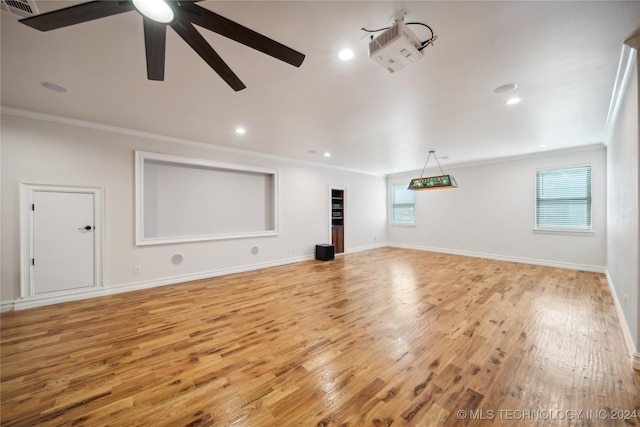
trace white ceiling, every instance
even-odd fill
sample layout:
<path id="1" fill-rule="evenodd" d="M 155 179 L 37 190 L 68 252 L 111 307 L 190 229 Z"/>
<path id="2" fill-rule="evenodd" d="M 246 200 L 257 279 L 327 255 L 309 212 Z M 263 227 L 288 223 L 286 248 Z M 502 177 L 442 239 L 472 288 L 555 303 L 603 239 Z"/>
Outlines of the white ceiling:
<path id="1" fill-rule="evenodd" d="M 640 2 L 604 1 L 501 1 L 497 2 L 475 1 L 283 1 L 204 1 L 199 4 L 306 54 L 305 61 L 299 69 L 203 29 L 199 30 L 248 88 L 236 93 L 184 42 L 168 28 L 165 82 L 147 81 L 141 17 L 136 11 L 44 33 L 20 24 L 15 16 L 1 13 L 1 101 L 4 106 L 159 134 L 166 136 L 328 164 L 381 174 L 421 169 L 429 149 L 451 159 L 440 163 L 447 165 L 539 152 L 543 143 L 550 150 L 602 143 L 623 41 L 640 27 Z M 396 74 L 390 74 L 367 57 L 368 35 L 359 29 L 387 27 L 394 12 L 406 8 L 409 20 L 429 24 L 438 36 L 435 46 L 424 49 L 425 60 Z M 505 106 L 505 95 L 494 94 L 494 88 L 507 83 L 518 83 L 517 94 L 525 99 L 520 105 Z M 40 13 L 71 5 L 77 2 L 38 1 Z M 43 80 L 70 87 L 71 93 L 60 94 L 41 87 Z M 347 63 L 338 59 L 337 52 L 345 46 L 355 50 L 355 58 Z M 411 26 L 416 35 L 427 38 L 426 28 Z M 245 135 L 234 134 L 238 125 L 248 129 Z"/>

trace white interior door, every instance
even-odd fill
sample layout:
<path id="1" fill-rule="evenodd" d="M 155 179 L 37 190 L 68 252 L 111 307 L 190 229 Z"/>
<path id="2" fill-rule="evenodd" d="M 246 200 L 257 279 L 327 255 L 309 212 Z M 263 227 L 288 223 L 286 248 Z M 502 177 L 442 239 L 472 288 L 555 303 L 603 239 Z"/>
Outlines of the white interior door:
<path id="1" fill-rule="evenodd" d="M 32 218 L 32 288 L 35 295 L 59 291 L 96 286 L 95 228 L 94 201 L 95 194 L 90 192 L 33 191 Z"/>

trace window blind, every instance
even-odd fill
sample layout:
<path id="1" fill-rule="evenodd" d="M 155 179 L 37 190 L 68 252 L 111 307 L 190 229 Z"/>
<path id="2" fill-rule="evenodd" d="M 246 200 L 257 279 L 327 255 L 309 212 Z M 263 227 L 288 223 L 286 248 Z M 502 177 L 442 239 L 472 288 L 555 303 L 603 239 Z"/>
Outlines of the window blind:
<path id="1" fill-rule="evenodd" d="M 536 171 L 536 228 L 545 228 L 590 230 L 592 225 L 591 210 L 591 166 L 583 166 L 568 168 Z"/>
<path id="2" fill-rule="evenodd" d="M 392 224 L 415 224 L 415 191 L 407 190 L 406 185 L 394 185 L 392 189 Z"/>

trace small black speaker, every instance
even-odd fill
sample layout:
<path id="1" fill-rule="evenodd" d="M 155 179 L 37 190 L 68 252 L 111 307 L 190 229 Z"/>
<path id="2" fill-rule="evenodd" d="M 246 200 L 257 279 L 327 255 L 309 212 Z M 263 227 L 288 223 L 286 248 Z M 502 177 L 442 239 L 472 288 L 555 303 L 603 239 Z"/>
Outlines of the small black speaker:
<path id="1" fill-rule="evenodd" d="M 316 246 L 316 259 L 324 261 L 333 260 L 335 255 L 334 245 L 328 244 L 320 244 Z"/>

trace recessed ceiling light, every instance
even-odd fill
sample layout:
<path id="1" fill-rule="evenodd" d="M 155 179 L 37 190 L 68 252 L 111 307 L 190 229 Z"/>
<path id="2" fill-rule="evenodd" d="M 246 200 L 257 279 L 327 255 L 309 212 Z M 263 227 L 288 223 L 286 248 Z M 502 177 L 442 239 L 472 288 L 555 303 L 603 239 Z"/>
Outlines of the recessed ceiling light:
<path id="1" fill-rule="evenodd" d="M 494 93 L 499 94 L 503 94 L 513 92 L 518 86 L 519 85 L 513 83 L 509 83 L 498 87 L 494 89 Z"/>
<path id="2" fill-rule="evenodd" d="M 537 147 L 542 148 L 547 148 L 548 146 L 548 144 L 541 144 Z"/>
<path id="3" fill-rule="evenodd" d="M 327 158 L 331 156 L 332 155 L 328 152 L 325 152 L 324 155 L 324 157 L 328 157 Z"/>
<path id="4" fill-rule="evenodd" d="M 158 22 L 165 23 L 171 22 L 174 18 L 173 9 L 163 0 L 133 0 L 133 4 L 140 13 L 146 17 Z"/>
<path id="5" fill-rule="evenodd" d="M 64 86 L 62 86 L 58 84 L 50 82 L 41 82 L 41 85 L 46 88 L 53 91 L 61 93 L 69 93 L 70 89 Z"/>
<path id="6" fill-rule="evenodd" d="M 353 58 L 354 54 L 353 50 L 346 48 L 340 51 L 338 55 L 341 60 L 346 61 L 347 61 Z"/>
<path id="7" fill-rule="evenodd" d="M 243 128 L 239 127 L 240 128 L 236 128 L 235 131 L 238 134 L 245 134 L 246 132 L 247 131 Z"/>
<path id="8" fill-rule="evenodd" d="M 508 105 L 514 105 L 519 103 L 524 99 L 520 97 L 512 97 L 505 101 L 505 104 Z"/>

